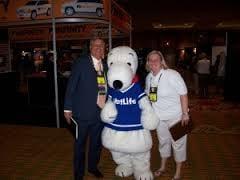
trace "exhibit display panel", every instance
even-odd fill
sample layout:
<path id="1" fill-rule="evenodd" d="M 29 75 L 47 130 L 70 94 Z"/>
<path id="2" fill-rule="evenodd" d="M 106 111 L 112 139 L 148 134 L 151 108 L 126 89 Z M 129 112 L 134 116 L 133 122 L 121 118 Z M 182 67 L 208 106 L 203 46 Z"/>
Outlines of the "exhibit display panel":
<path id="1" fill-rule="evenodd" d="M 75 55 L 87 49 L 87 40 L 94 36 L 100 36 L 108 41 L 107 48 L 111 50 L 112 44 L 112 38 L 124 38 L 129 37 L 129 41 L 131 45 L 131 16 L 126 13 L 115 1 L 109 0 L 64 0 L 60 1 L 56 0 L 20 0 L 16 1 L 0 1 L 0 28 L 8 30 L 8 43 L 3 46 L 8 49 L 8 58 L 0 59 L 3 63 L 1 64 L 8 64 L 8 67 L 13 67 L 8 70 L 17 70 L 17 65 L 22 58 L 24 60 L 22 64 L 24 64 L 26 59 L 33 58 L 35 61 L 30 63 L 38 67 L 34 69 L 34 73 L 40 73 L 41 76 L 36 76 L 41 79 L 45 70 L 41 71 L 41 64 L 48 54 L 53 54 L 54 72 L 53 71 L 54 80 L 52 84 L 54 83 L 54 91 L 55 97 L 59 97 L 58 93 L 60 88 L 58 89 L 59 84 L 58 79 L 59 63 L 62 55 L 65 59 L 65 54 L 69 54 L 69 49 L 74 49 Z M 59 103 L 62 99 L 55 98 L 56 116 L 56 121 L 57 127 L 60 127 L 59 122 Z M 33 82 L 36 74 L 32 76 L 27 73 L 20 77 L 20 81 L 30 80 L 29 77 L 33 78 Z M 36 58 L 36 49 L 40 49 L 41 58 Z M 31 91 L 29 97 L 34 98 L 34 103 L 36 103 L 37 99 L 31 96 Z M 76 54 L 76 47 L 80 49 Z M 29 91 L 32 88 L 25 88 Z M 68 58 L 67 62 L 71 63 Z"/>

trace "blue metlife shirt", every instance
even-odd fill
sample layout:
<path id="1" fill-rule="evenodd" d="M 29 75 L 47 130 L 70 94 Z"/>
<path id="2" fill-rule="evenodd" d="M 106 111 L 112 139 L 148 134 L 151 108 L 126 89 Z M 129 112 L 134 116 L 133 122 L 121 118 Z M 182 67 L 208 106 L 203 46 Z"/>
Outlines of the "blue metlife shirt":
<path id="1" fill-rule="evenodd" d="M 104 125 L 115 130 L 121 131 L 125 131 L 138 130 L 143 129 L 143 127 L 141 123 L 141 110 L 138 103 L 140 99 L 146 95 L 139 83 L 133 83 L 129 88 L 124 91 L 114 90 L 116 89 L 110 88 L 108 91 L 108 95 L 112 100 L 116 106 L 118 113 L 118 114 L 114 122 L 110 123 L 107 123 Z"/>

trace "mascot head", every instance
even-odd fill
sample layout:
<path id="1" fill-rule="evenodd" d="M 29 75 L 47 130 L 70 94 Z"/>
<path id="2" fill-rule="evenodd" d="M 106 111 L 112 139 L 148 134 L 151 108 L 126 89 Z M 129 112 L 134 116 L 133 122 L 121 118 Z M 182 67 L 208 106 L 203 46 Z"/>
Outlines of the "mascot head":
<path id="1" fill-rule="evenodd" d="M 137 55 L 135 51 L 129 47 L 125 46 L 120 46 L 113 49 L 108 53 L 107 62 L 109 68 L 107 76 L 108 78 L 108 83 L 110 87 L 118 90 L 122 91 L 126 89 L 131 85 L 136 73 L 138 65 L 138 59 Z"/>

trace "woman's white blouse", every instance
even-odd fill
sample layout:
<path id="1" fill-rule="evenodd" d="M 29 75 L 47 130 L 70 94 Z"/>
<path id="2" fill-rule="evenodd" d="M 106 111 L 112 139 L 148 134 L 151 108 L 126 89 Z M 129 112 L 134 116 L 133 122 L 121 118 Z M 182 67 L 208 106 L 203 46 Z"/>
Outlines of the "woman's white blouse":
<path id="1" fill-rule="evenodd" d="M 146 80 L 146 84 L 145 91 L 148 95 L 149 93 L 150 87 L 156 87 L 157 84 L 157 102 L 153 102 L 152 105 L 160 120 L 166 120 L 179 117 L 181 116 L 182 112 L 181 104 L 180 99 L 180 95 L 186 95 L 187 93 L 187 88 L 185 83 L 183 79 L 180 74 L 176 71 L 171 69 L 165 69 L 167 70 L 162 69 L 155 77 L 151 72 L 147 75 Z"/>

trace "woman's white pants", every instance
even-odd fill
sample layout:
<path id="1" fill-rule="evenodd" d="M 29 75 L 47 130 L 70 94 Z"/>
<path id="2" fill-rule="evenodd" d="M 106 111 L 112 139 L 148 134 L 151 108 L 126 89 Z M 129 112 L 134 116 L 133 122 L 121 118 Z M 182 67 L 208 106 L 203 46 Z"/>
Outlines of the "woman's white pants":
<path id="1" fill-rule="evenodd" d="M 174 120 L 160 120 L 159 124 L 157 128 L 157 134 L 159 142 L 159 148 L 160 156 L 163 158 L 167 158 L 171 156 L 171 149 L 173 149 L 173 153 L 175 161 L 178 162 L 182 162 L 186 160 L 186 155 L 187 139 L 187 135 L 184 136 L 176 141 L 174 141 L 170 133 L 169 128 L 177 122 L 175 118 Z"/>

